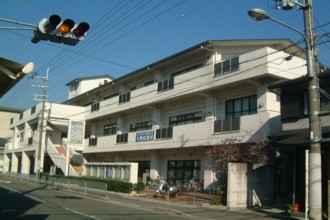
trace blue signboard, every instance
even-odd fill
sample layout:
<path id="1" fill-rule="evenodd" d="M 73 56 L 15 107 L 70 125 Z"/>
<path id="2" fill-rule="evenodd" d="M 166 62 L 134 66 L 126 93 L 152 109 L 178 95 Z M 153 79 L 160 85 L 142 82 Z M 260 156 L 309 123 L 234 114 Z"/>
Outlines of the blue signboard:
<path id="1" fill-rule="evenodd" d="M 154 138 L 154 131 L 148 131 L 146 132 L 142 132 L 136 133 L 136 142 L 152 141 Z"/>

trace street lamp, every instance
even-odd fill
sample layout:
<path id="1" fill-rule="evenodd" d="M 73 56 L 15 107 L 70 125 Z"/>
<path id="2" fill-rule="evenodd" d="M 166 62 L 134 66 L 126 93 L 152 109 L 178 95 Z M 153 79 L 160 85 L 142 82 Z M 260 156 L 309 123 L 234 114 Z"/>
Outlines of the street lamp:
<path id="1" fill-rule="evenodd" d="M 304 11 L 305 34 L 299 30 L 287 24 L 272 17 L 264 10 L 256 8 L 248 11 L 248 15 L 256 21 L 260 21 L 265 19 L 269 19 L 286 27 L 302 35 L 306 43 L 306 49 L 307 71 L 309 79 L 309 121 L 310 139 L 309 162 L 309 189 L 308 193 L 309 203 L 309 215 L 311 219 L 322 219 L 322 179 L 321 174 L 322 170 L 321 163 L 321 147 L 320 143 L 321 139 L 320 110 L 319 81 L 315 73 L 314 68 L 314 29 L 312 21 L 312 8 L 311 3 L 307 0 L 305 0 L 305 5 L 301 7 Z"/>

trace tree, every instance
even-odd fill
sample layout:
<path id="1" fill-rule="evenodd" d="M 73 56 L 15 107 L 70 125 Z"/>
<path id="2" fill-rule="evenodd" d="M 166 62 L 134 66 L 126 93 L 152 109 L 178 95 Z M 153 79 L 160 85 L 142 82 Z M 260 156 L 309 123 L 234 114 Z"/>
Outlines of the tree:
<path id="1" fill-rule="evenodd" d="M 238 136 L 234 136 L 221 140 L 218 144 L 207 149 L 206 154 L 213 158 L 214 168 L 219 183 L 220 191 L 225 193 L 226 189 L 227 181 L 228 163 L 233 162 L 239 162 L 251 164 L 263 163 L 267 163 L 271 162 L 275 157 L 275 150 L 271 148 L 268 137 L 270 129 L 270 125 L 262 123 L 262 121 L 259 121 L 260 126 L 258 132 L 252 130 L 244 132 L 242 132 L 246 135 Z"/>

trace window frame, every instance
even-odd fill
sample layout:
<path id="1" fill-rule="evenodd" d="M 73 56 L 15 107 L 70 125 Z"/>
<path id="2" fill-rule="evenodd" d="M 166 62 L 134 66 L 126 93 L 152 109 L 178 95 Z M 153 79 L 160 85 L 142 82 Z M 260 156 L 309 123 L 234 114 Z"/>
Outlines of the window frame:
<path id="1" fill-rule="evenodd" d="M 113 124 L 107 124 L 103 126 L 103 136 L 115 135 L 117 132 L 117 124 L 115 123 L 111 123 Z"/>
<path id="2" fill-rule="evenodd" d="M 229 73 L 234 72 L 239 70 L 239 56 L 235 56 L 228 59 L 223 60 L 219 62 L 214 65 L 214 74 L 215 76 L 228 74 Z"/>
<path id="3" fill-rule="evenodd" d="M 201 122 L 203 121 L 203 116 L 201 111 L 197 111 L 199 112 L 195 112 L 178 115 L 169 117 L 169 125 L 170 127 L 174 126 L 190 124 Z"/>
<path id="4" fill-rule="evenodd" d="M 246 96 L 238 98 L 227 100 L 226 99 L 225 106 L 225 116 L 226 118 L 231 117 L 239 117 L 247 115 L 257 114 L 257 96 L 255 93 L 254 95 Z M 248 105 L 247 109 L 242 107 L 247 106 L 242 103 L 246 102 L 246 100 Z"/>
<path id="5" fill-rule="evenodd" d="M 130 132 L 134 132 L 147 130 L 151 130 L 152 128 L 152 120 L 147 120 L 149 121 L 144 121 L 130 124 Z"/>

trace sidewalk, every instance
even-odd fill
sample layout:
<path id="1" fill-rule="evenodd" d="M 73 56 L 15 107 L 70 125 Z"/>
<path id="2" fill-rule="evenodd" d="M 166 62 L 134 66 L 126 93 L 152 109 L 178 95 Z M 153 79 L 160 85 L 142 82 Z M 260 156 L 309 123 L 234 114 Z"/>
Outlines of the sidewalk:
<path id="1" fill-rule="evenodd" d="M 184 206 L 199 207 L 215 209 L 226 211 L 228 210 L 227 206 L 221 204 L 221 196 L 210 194 L 203 193 L 183 192 L 179 193 L 177 197 L 169 197 L 166 195 L 161 195 L 157 197 L 153 197 L 155 190 L 149 188 L 148 193 L 144 192 L 139 194 L 131 194 L 130 197 L 138 198 L 143 199 L 147 199 L 154 202 L 167 203 L 167 204 Z M 301 219 L 301 220 L 305 219 L 305 213 L 300 212 L 296 213 L 288 213 L 281 209 L 269 207 L 254 207 L 252 208 L 248 208 L 244 209 L 234 210 L 234 212 L 248 213 L 252 212 L 270 216 L 275 218 L 284 219 Z"/>

